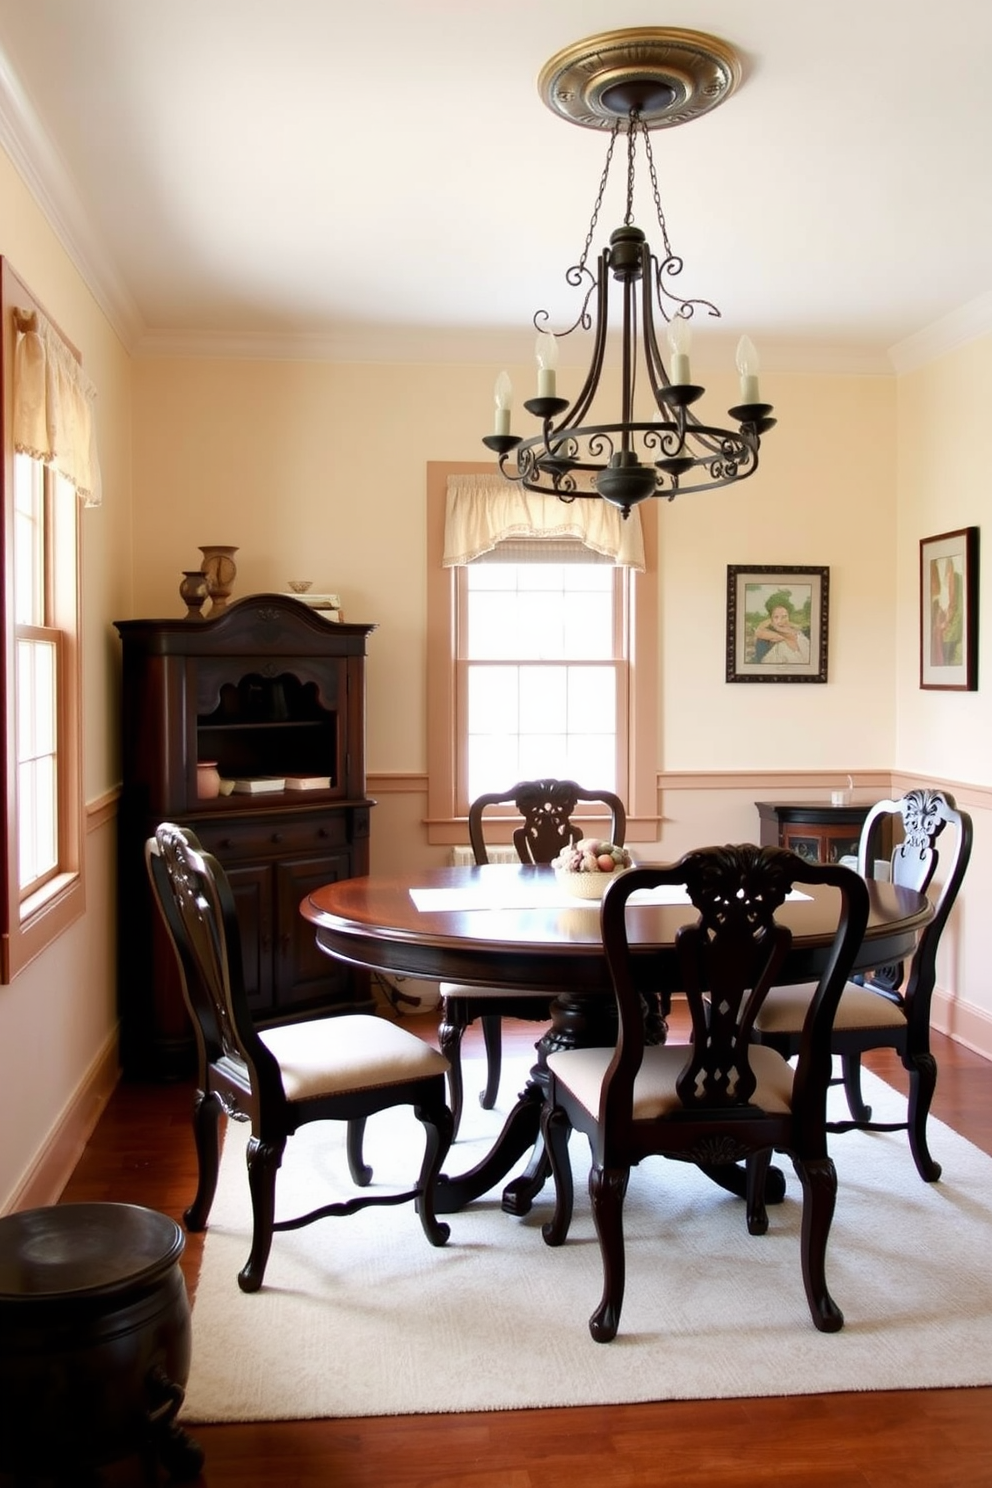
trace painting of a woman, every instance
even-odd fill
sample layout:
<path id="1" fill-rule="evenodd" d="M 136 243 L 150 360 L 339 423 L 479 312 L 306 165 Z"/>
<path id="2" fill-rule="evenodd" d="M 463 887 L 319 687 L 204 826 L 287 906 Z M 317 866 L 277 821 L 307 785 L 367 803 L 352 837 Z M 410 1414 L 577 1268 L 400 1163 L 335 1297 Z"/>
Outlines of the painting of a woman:
<path id="1" fill-rule="evenodd" d="M 796 622 L 791 605 L 792 595 L 789 590 L 777 590 L 764 600 L 766 617 L 754 627 L 754 660 L 767 665 L 808 663 L 810 658 L 810 642 L 808 633 Z"/>
<path id="2" fill-rule="evenodd" d="M 931 619 L 931 665 L 937 667 L 960 666 L 962 661 L 963 616 L 962 593 L 962 576 L 954 555 L 931 559 L 930 568 Z"/>

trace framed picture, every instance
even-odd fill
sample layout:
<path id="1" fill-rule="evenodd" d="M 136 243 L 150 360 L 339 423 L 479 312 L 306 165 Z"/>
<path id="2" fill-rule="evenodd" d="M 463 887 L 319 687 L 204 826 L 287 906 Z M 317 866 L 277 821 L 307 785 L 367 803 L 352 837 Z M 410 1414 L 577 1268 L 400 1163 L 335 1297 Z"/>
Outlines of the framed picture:
<path id="1" fill-rule="evenodd" d="M 829 575 L 828 567 L 759 565 L 755 566 L 727 565 L 727 619 L 726 678 L 727 682 L 823 683 L 827 681 Z"/>
<path id="2" fill-rule="evenodd" d="M 920 540 L 920 685 L 922 689 L 977 690 L 977 674 L 978 527 L 969 527 Z"/>

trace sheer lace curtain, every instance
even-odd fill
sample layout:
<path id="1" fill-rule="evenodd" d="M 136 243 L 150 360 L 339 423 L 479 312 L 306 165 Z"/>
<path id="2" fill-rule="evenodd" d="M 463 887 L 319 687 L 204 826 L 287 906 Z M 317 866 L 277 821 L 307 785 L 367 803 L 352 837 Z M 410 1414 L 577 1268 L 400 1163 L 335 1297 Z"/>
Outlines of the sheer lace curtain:
<path id="1" fill-rule="evenodd" d="M 645 566 L 641 518 L 636 508 L 625 521 L 618 509 L 601 500 L 580 499 L 567 504 L 554 497 L 530 492 L 496 474 L 448 476 L 443 563 L 445 567 L 465 565 L 488 553 L 499 543 L 513 539 L 578 539 L 590 550 L 620 565 L 643 571 Z"/>
<path id="2" fill-rule="evenodd" d="M 13 435 L 15 450 L 40 460 L 63 476 L 75 489 L 84 506 L 100 506 L 102 499 L 102 485 L 97 451 L 94 407 L 96 390 L 65 341 L 39 311 L 15 309 L 14 314 L 16 337 L 14 358 Z"/>

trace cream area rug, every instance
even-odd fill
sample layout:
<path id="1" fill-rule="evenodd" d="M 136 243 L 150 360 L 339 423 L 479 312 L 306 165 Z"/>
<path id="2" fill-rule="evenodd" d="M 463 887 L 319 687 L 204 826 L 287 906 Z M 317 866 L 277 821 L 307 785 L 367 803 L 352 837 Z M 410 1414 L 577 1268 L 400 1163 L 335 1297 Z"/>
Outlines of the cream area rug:
<path id="1" fill-rule="evenodd" d="M 941 1124 L 931 1121 L 931 1147 L 944 1172 L 935 1186 L 918 1179 L 904 1134 L 847 1134 L 832 1138 L 840 1191 L 827 1257 L 830 1288 L 846 1319 L 836 1336 L 816 1333 L 805 1301 L 799 1257 L 799 1184 L 787 1159 L 788 1192 L 762 1238 L 747 1235 L 743 1205 L 688 1166 L 654 1158 L 632 1171 L 625 1209 L 628 1277 L 619 1335 L 608 1346 L 592 1342 L 586 1321 L 600 1297 L 601 1267 L 586 1191 L 588 1143 L 574 1134 L 575 1212 L 569 1241 L 557 1250 L 544 1245 L 539 1226 L 550 1214 L 551 1184 L 523 1220 L 501 1212 L 498 1190 L 452 1216 L 447 1247 L 429 1246 L 411 1205 L 362 1212 L 275 1236 L 262 1291 L 244 1296 L 235 1279 L 249 1250 L 249 1202 L 244 1160 L 246 1127 L 228 1122 L 219 1184 L 194 1303 L 192 1367 L 182 1419 L 207 1422 L 472 1411 L 601 1403 L 992 1384 L 992 1159 Z M 279 1177 L 278 1212 L 284 1217 L 349 1191 L 342 1128 L 323 1122 L 291 1137 Z M 365 1147 L 378 1183 L 404 1186 L 419 1166 L 422 1130 L 408 1109 L 371 1120 Z M 452 1148 L 446 1170 L 463 1171 L 483 1155 L 526 1071 L 505 1069 L 501 1110 L 483 1113 L 474 1100 L 483 1069 L 466 1060 L 463 1134 Z M 865 1092 L 879 1119 L 900 1119 L 903 1101 L 883 1083 L 866 1075 Z"/>

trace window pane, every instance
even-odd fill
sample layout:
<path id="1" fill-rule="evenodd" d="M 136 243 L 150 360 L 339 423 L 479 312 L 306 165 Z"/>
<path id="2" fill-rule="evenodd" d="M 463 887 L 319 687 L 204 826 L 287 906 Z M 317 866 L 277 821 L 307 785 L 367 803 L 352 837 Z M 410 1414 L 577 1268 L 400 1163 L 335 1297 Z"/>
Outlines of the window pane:
<path id="1" fill-rule="evenodd" d="M 54 869 L 58 861 L 56 690 L 57 649 L 55 643 L 41 639 L 19 638 L 16 645 L 17 689 L 16 707 L 17 733 L 19 887 L 23 890 Z"/>
<path id="2" fill-rule="evenodd" d="M 468 668 L 468 726 L 470 735 L 485 735 L 518 731 L 519 667 L 478 666 Z"/>
<path id="3" fill-rule="evenodd" d="M 16 624 L 43 626 L 45 622 L 44 565 L 44 469 L 40 462 L 22 454 L 15 454 L 13 463 L 14 473 L 14 591 Z"/>
<path id="4" fill-rule="evenodd" d="M 563 734 L 566 726 L 567 672 L 563 667 L 538 666 L 522 668 L 520 678 L 520 701 L 521 733 L 552 733 Z"/>
<path id="5" fill-rule="evenodd" d="M 507 789 L 525 776 L 520 767 L 518 738 L 514 733 L 502 736 L 496 735 L 473 738 L 470 744 L 470 756 L 468 782 L 468 796 L 470 800 L 490 791 Z"/>
<path id="6" fill-rule="evenodd" d="M 613 669 L 605 667 L 569 667 L 568 672 L 568 706 L 567 725 L 570 733 L 604 733 L 612 735 L 615 731 L 616 713 L 616 677 Z"/>
<path id="7" fill-rule="evenodd" d="M 468 608 L 466 656 L 475 659 L 496 659 L 519 654 L 517 636 L 517 612 L 513 596 L 484 591 L 471 594 Z"/>
<path id="8" fill-rule="evenodd" d="M 20 821 L 19 844 L 19 883 L 22 891 L 57 867 L 56 817 L 54 812 L 55 790 L 55 763 L 51 757 L 26 762 L 18 766 L 18 798 Z"/>
<path id="9" fill-rule="evenodd" d="M 468 596 L 465 657 L 473 659 L 491 658 L 550 659 L 613 658 L 616 653 L 613 619 L 614 568 L 602 565 L 503 565 L 468 567 L 466 579 Z M 488 580 L 497 574 L 503 582 L 498 587 Z"/>

